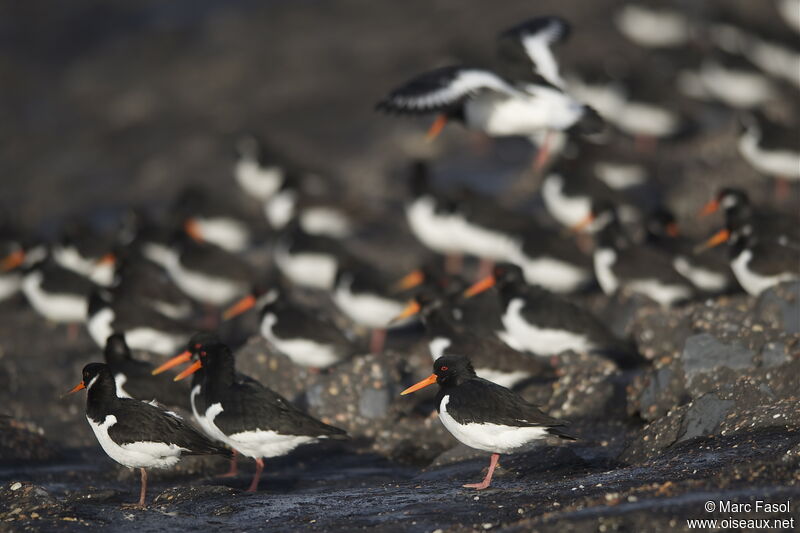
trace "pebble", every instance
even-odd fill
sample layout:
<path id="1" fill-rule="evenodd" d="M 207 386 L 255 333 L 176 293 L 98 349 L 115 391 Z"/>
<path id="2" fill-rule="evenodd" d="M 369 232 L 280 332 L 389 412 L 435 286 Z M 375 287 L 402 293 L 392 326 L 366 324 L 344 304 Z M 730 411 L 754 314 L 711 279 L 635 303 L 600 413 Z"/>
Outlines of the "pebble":
<path id="1" fill-rule="evenodd" d="M 21 488 L 22 486 L 23 485 L 19 482 L 15 482 L 15 483 L 11 485 L 10 489 L 11 491 L 15 491 Z"/>

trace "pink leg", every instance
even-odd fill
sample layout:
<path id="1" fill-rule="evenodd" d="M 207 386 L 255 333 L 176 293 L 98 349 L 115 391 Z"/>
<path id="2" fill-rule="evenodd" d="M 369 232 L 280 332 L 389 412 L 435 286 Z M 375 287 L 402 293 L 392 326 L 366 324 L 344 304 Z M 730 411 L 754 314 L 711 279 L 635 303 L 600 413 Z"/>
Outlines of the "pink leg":
<path id="1" fill-rule="evenodd" d="M 469 488 L 474 488 L 477 490 L 481 490 L 486 489 L 490 485 L 493 474 L 498 462 L 499 458 L 499 454 L 493 453 L 491 457 L 490 462 L 489 468 L 486 476 L 481 483 L 471 484 L 466 484 L 462 487 Z"/>
<path id="2" fill-rule="evenodd" d="M 652 153 L 656 149 L 657 145 L 657 138 L 649 135 L 644 135 L 640 134 L 635 136 L 634 142 L 637 151 L 641 152 Z"/>
<path id="3" fill-rule="evenodd" d="M 463 255 L 459 254 L 448 254 L 445 259 L 445 272 L 450 275 L 455 275 L 460 274 L 463 267 Z"/>
<path id="4" fill-rule="evenodd" d="M 145 508 L 145 501 L 147 481 L 147 476 L 145 468 L 140 468 L 140 476 L 141 482 L 140 497 L 138 503 L 124 504 L 121 506 L 124 508 L 129 508 L 140 509 Z"/>
<path id="5" fill-rule="evenodd" d="M 478 266 L 477 275 L 477 280 L 483 279 L 488 276 L 491 275 L 494 267 L 494 261 L 490 259 L 481 259 Z"/>
<path id="6" fill-rule="evenodd" d="M 541 146 L 539 146 L 536 156 L 534 160 L 533 167 L 536 172 L 540 172 L 547 164 L 550 158 L 550 147 L 552 135 L 552 131 L 547 131 Z"/>
<path id="7" fill-rule="evenodd" d="M 237 452 L 236 450 L 233 450 L 230 462 L 230 467 L 228 472 L 217 477 L 224 478 L 230 478 L 238 476 Z"/>
<path id="8" fill-rule="evenodd" d="M 263 469 L 264 464 L 262 458 L 258 458 L 256 461 L 256 471 L 250 486 L 247 490 L 247 492 L 256 492 L 258 485 Z"/>
<path id="9" fill-rule="evenodd" d="M 74 342 L 78 339 L 79 333 L 79 329 L 80 325 L 76 323 L 70 323 L 67 327 L 67 338 L 69 342 Z"/>
<path id="10" fill-rule="evenodd" d="M 382 352 L 384 347 L 386 336 L 387 330 L 383 328 L 372 329 L 370 343 L 370 353 L 374 354 L 378 354 Z"/>
<path id="11" fill-rule="evenodd" d="M 791 190 L 791 186 L 789 180 L 783 177 L 777 177 L 775 184 L 774 191 L 775 201 L 781 202 L 785 200 L 789 197 Z"/>

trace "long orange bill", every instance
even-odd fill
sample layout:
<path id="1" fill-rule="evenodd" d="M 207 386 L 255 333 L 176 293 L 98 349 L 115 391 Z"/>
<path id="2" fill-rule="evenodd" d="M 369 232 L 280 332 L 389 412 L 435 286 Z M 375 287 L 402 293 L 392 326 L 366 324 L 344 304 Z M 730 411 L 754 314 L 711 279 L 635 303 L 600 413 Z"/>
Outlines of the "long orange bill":
<path id="1" fill-rule="evenodd" d="M 695 249 L 695 253 L 701 252 L 708 249 L 715 247 L 727 241 L 730 237 L 730 232 L 726 229 L 722 229 L 715 234 L 706 241 L 700 245 Z"/>
<path id="2" fill-rule="evenodd" d="M 420 311 L 420 305 L 415 301 L 411 301 L 404 309 L 401 313 L 392 319 L 388 324 L 393 324 L 404 319 L 412 316 L 416 314 Z"/>
<path id="3" fill-rule="evenodd" d="M 181 364 L 188 362 L 191 358 L 191 352 L 187 350 L 176 356 L 172 358 L 157 368 L 152 371 L 152 375 L 156 375 Z"/>
<path id="4" fill-rule="evenodd" d="M 85 385 L 83 381 L 79 383 L 69 391 L 64 395 L 72 394 L 81 390 L 85 388 Z"/>
<path id="5" fill-rule="evenodd" d="M 435 373 L 430 375 L 430 376 L 406 389 L 400 394 L 402 395 L 409 394 L 416 391 L 433 384 L 437 382 L 437 376 Z"/>
<path id="6" fill-rule="evenodd" d="M 493 276 L 489 276 L 480 280 L 471 286 L 464 292 L 464 296 L 468 298 L 472 297 L 489 289 L 496 284 L 496 280 Z"/>
<path id="7" fill-rule="evenodd" d="M 112 265 L 116 262 L 116 258 L 115 254 L 111 253 L 108 253 L 103 256 L 97 261 L 97 265 Z"/>
<path id="8" fill-rule="evenodd" d="M 674 238 L 679 236 L 680 233 L 678 225 L 674 222 L 673 222 L 666 224 L 666 232 L 669 236 Z"/>
<path id="9" fill-rule="evenodd" d="M 188 367 L 182 371 L 182 372 L 175 376 L 174 381 L 179 381 L 190 375 L 194 373 L 202 367 L 202 361 L 198 360 Z"/>
<path id="10" fill-rule="evenodd" d="M 256 302 L 256 298 L 252 295 L 248 295 L 243 298 L 223 312 L 222 316 L 223 320 L 229 320 L 245 312 L 255 306 Z"/>
<path id="11" fill-rule="evenodd" d="M 570 228 L 574 232 L 579 232 L 584 230 L 594 222 L 595 218 L 593 214 L 589 214 L 588 216 Z"/>
<path id="12" fill-rule="evenodd" d="M 25 258 L 25 252 L 22 250 L 18 250 L 8 255 L 0 261 L 0 271 L 5 272 L 9 271 L 17 267 L 22 264 Z"/>
<path id="13" fill-rule="evenodd" d="M 199 243 L 205 242 L 204 240 L 200 226 L 198 222 L 192 218 L 188 218 L 184 223 L 184 231 L 194 240 Z"/>
<path id="14" fill-rule="evenodd" d="M 717 199 L 713 199 L 708 202 L 705 205 L 700 211 L 698 216 L 701 217 L 707 216 L 714 213 L 719 209 L 720 205 L 719 201 Z"/>
<path id="15" fill-rule="evenodd" d="M 421 269 L 416 269 L 399 280 L 399 281 L 392 285 L 392 292 L 401 292 L 418 286 L 424 282 L 425 276 Z"/>
<path id="16" fill-rule="evenodd" d="M 447 122 L 447 117 L 443 114 L 439 114 L 436 118 L 430 127 L 426 135 L 426 141 L 432 141 L 440 134 Z"/>

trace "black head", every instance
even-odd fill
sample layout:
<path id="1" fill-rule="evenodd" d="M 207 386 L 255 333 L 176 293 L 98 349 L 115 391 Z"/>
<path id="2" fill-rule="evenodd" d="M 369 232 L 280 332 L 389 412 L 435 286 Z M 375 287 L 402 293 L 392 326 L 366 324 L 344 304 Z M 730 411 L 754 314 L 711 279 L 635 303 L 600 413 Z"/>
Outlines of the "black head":
<path id="1" fill-rule="evenodd" d="M 443 303 L 442 299 L 435 291 L 428 289 L 423 289 L 416 294 L 414 298 L 419 307 L 419 313 L 424 317 L 429 315 L 442 307 Z"/>
<path id="2" fill-rule="evenodd" d="M 497 263 L 492 270 L 496 285 L 500 287 L 504 286 L 521 284 L 526 283 L 522 269 L 517 265 L 510 263 Z"/>
<path id="3" fill-rule="evenodd" d="M 131 359 L 131 353 L 128 347 L 123 334 L 119 333 L 115 333 L 108 337 L 104 351 L 105 359 L 107 363 L 118 362 Z"/>
<path id="4" fill-rule="evenodd" d="M 673 238 L 678 236 L 678 226 L 674 214 L 665 207 L 660 207 L 653 211 L 648 217 L 646 221 L 646 229 L 648 238 L 659 240 L 664 239 Z"/>
<path id="5" fill-rule="evenodd" d="M 736 188 L 723 188 L 716 194 L 716 199 L 720 206 L 726 211 L 734 210 L 749 205 L 749 199 L 747 193 L 740 189 Z"/>
<path id="6" fill-rule="evenodd" d="M 466 357 L 458 355 L 447 355 L 439 358 L 433 363 L 434 374 L 437 376 L 436 382 L 441 386 L 446 387 L 458 385 L 477 376 L 470 361 Z"/>
<path id="7" fill-rule="evenodd" d="M 187 347 L 188 351 L 192 353 L 192 354 L 199 353 L 210 346 L 221 344 L 222 342 L 217 334 L 209 331 L 200 331 L 193 335 L 188 342 Z"/>
<path id="8" fill-rule="evenodd" d="M 70 394 L 86 388 L 90 395 L 111 396 L 116 396 L 114 380 L 112 375 L 106 364 L 100 363 L 89 363 L 82 370 L 82 381 L 67 393 Z"/>

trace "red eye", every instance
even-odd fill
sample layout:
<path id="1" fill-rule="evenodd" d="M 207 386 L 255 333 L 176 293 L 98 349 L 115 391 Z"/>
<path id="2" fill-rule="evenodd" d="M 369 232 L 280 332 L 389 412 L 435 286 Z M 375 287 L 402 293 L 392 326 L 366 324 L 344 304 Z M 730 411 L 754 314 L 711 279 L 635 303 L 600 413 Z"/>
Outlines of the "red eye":
<path id="1" fill-rule="evenodd" d="M 202 345 L 198 343 L 198 344 L 195 345 L 195 349 L 197 349 L 201 348 Z"/>
<path id="2" fill-rule="evenodd" d="M 201 354 L 201 356 L 205 356 L 208 354 L 204 351 L 202 351 Z"/>
<path id="3" fill-rule="evenodd" d="M 444 366 L 440 367 L 440 370 L 443 371 L 447 371 L 448 369 L 448 367 L 447 366 Z"/>

